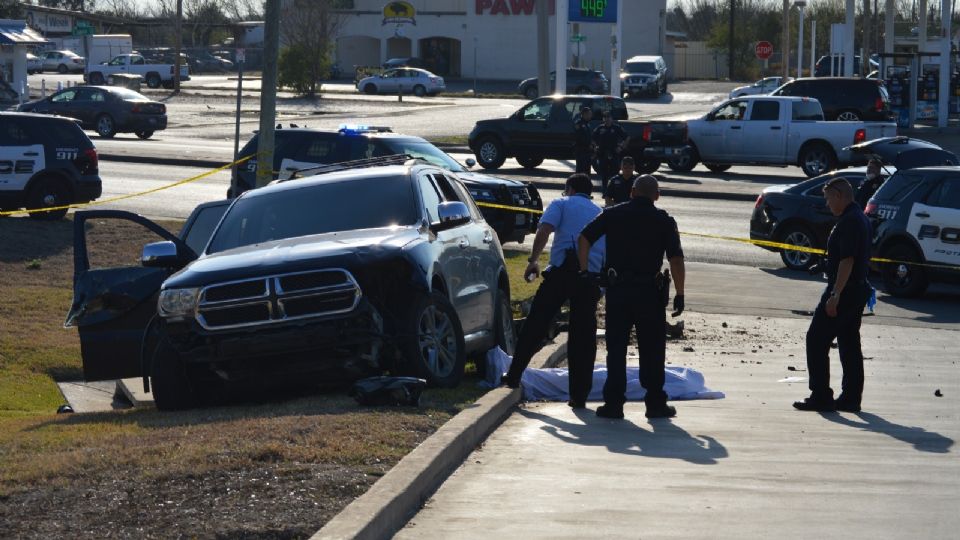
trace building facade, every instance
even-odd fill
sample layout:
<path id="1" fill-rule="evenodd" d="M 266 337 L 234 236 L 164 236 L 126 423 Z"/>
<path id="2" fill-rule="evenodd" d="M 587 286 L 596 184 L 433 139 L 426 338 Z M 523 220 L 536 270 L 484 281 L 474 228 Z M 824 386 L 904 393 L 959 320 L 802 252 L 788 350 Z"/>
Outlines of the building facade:
<path id="1" fill-rule="evenodd" d="M 423 59 L 428 70 L 450 77 L 510 80 L 537 76 L 537 38 L 535 0 L 409 0 L 405 2 L 389 2 L 385 0 L 354 0 L 352 8 L 341 11 L 342 23 L 336 42 L 336 59 L 345 73 L 357 66 L 380 66 L 388 58 L 415 57 Z M 663 54 L 665 39 L 664 27 L 666 0 L 620 0 L 623 4 L 622 45 L 618 50 L 620 61 L 635 55 Z M 601 23 L 568 24 L 568 36 L 581 36 L 568 41 L 568 65 L 600 69 L 610 74 L 613 25 Z M 549 22 L 551 71 L 555 63 L 555 6 L 551 1 Z"/>

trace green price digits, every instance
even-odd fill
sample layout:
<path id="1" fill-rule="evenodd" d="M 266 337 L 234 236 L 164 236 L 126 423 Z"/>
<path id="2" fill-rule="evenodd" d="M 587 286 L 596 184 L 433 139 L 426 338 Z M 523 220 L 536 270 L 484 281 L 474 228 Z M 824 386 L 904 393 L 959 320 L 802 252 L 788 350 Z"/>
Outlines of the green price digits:
<path id="1" fill-rule="evenodd" d="M 581 14 L 586 17 L 597 18 L 603 18 L 608 4 L 608 0 L 580 0 L 580 4 Z"/>

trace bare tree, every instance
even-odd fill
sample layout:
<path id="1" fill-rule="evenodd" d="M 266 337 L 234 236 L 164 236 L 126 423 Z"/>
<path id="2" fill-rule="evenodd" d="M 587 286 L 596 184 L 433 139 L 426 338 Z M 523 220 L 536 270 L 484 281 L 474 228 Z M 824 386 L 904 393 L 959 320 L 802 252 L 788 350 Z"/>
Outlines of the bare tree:
<path id="1" fill-rule="evenodd" d="M 280 83 L 294 88 L 299 92 L 309 95 L 315 95 L 321 78 L 326 75 L 330 62 L 330 55 L 333 45 L 333 41 L 343 23 L 343 17 L 336 11 L 341 5 L 340 0 L 290 0 L 281 11 L 281 26 L 284 30 L 281 35 Z"/>

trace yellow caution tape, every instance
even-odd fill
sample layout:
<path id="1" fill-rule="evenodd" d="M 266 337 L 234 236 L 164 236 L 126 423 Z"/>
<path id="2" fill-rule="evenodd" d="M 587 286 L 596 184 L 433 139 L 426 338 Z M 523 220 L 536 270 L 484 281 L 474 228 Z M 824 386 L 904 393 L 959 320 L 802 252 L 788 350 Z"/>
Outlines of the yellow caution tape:
<path id="1" fill-rule="evenodd" d="M 499 204 L 483 202 L 476 202 L 476 205 L 480 207 L 484 207 L 500 209 L 517 212 L 521 212 L 539 215 L 543 214 L 543 211 L 537 209 L 511 206 Z"/>
<path id="2" fill-rule="evenodd" d="M 53 207 L 49 207 L 38 209 L 17 210 L 0 212 L 0 216 L 7 216 L 19 214 L 45 212 L 74 208 L 76 209 L 105 204 L 131 198 L 138 197 L 197 181 L 232 167 L 250 159 L 255 155 L 251 155 L 240 159 L 236 161 L 211 170 L 198 175 L 145 191 L 82 203 L 75 203 Z"/>

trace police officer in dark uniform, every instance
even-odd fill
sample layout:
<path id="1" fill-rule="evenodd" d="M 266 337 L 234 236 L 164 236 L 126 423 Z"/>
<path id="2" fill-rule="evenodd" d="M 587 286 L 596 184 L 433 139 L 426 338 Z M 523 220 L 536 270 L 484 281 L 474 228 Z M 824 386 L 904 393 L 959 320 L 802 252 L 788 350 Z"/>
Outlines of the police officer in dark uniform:
<path id="1" fill-rule="evenodd" d="M 634 181 L 630 202 L 607 208 L 584 229 L 579 238 L 579 253 L 586 253 L 592 244 L 605 235 L 609 282 L 606 295 L 607 380 L 603 388 L 604 404 L 596 410 L 597 417 L 622 418 L 626 387 L 626 352 L 631 329 L 635 329 L 640 360 L 640 383 L 645 388 L 646 418 L 674 417 L 676 413 L 675 407 L 667 405 L 667 396 L 663 389 L 665 378 L 665 307 L 657 277 L 666 254 L 675 284 L 674 317 L 684 310 L 685 265 L 676 221 L 664 211 L 655 207 L 654 203 L 659 197 L 658 181 L 652 175 L 642 175 Z M 579 261 L 581 270 L 587 269 L 587 260 L 580 254 Z"/>
<path id="2" fill-rule="evenodd" d="M 611 111 L 603 111 L 603 123 L 596 127 L 593 132 L 593 141 L 596 148 L 597 166 L 601 179 L 603 193 L 605 194 L 609 178 L 615 175 L 620 164 L 620 154 L 629 142 L 629 137 L 621 125 L 614 122 Z"/>
<path id="3" fill-rule="evenodd" d="M 840 218 L 828 237 L 826 260 L 827 286 L 816 309 L 806 336 L 807 366 L 811 396 L 792 405 L 797 409 L 807 411 L 860 411 L 864 380 L 863 359 L 860 337 L 862 313 L 870 293 L 870 285 L 867 280 L 872 237 L 870 222 L 862 210 L 854 201 L 853 188 L 845 178 L 835 178 L 824 185 L 823 192 L 831 213 Z M 843 371 L 841 396 L 834 401 L 829 379 L 829 350 L 835 337 L 838 344 L 840 360 Z"/>
<path id="4" fill-rule="evenodd" d="M 633 183 L 636 177 L 635 172 L 635 164 L 634 159 L 630 156 L 624 156 L 621 161 L 620 169 L 620 173 L 610 178 L 608 182 L 604 197 L 607 207 L 629 201 Z"/>
<path id="5" fill-rule="evenodd" d="M 590 175 L 590 171 L 593 151 L 592 134 L 593 132 L 590 123 L 592 119 L 592 110 L 586 106 L 581 108 L 580 117 L 575 121 L 574 126 L 575 135 L 574 150 L 576 165 L 576 173 L 580 173 Z"/>
<path id="6" fill-rule="evenodd" d="M 881 175 L 882 163 L 878 158 L 873 158 L 869 160 L 864 180 L 861 183 L 855 195 L 855 200 L 861 209 L 865 208 L 870 199 L 883 183 L 886 179 Z"/>

